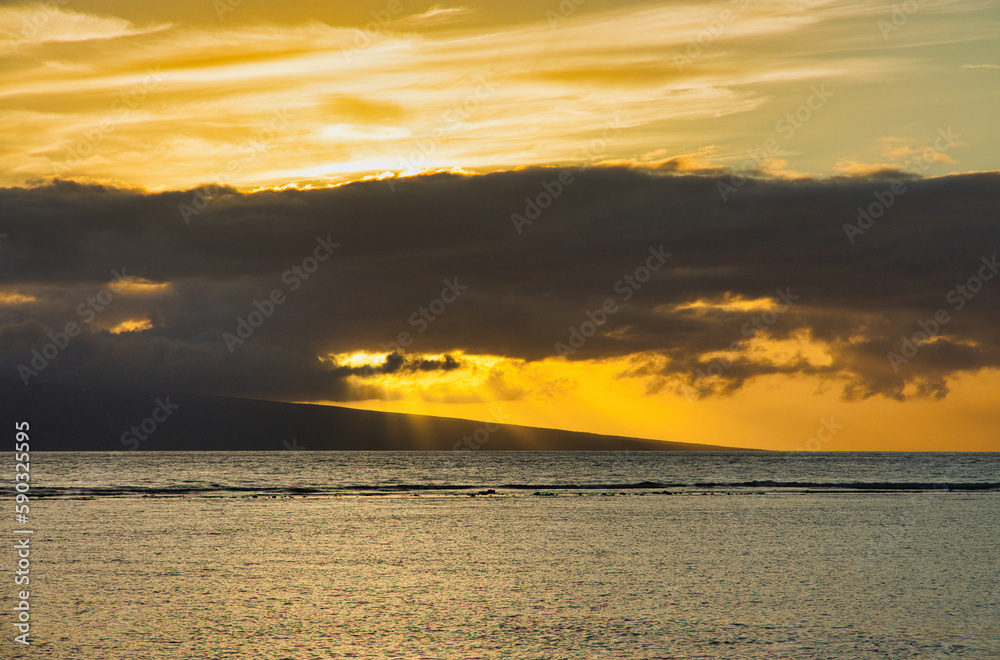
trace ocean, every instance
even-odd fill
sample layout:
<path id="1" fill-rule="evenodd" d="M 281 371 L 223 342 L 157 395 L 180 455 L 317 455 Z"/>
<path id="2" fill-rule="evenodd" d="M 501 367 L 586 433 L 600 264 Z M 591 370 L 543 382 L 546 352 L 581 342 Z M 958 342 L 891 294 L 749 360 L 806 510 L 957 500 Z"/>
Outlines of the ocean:
<path id="1" fill-rule="evenodd" d="M 15 553 L 10 542 L 0 556 L 5 583 L 0 657 L 69 660 L 404 658 L 409 659 L 775 659 L 998 658 L 1000 648 L 1000 454 L 604 452 L 348 452 L 160 453 L 140 452 L 31 454 L 31 646 L 14 644 Z M 12 457 L 1 468 L 5 484 L 13 483 Z"/>

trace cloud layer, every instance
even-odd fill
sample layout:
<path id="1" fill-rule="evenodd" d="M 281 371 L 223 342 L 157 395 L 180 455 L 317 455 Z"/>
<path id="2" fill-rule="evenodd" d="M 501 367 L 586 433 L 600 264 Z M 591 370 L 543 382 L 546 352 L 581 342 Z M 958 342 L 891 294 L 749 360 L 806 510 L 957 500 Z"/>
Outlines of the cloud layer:
<path id="1" fill-rule="evenodd" d="M 953 376 L 1000 366 L 1000 295 L 991 265 L 1000 245 L 1000 174 L 975 174 L 923 180 L 901 175 L 819 181 L 746 181 L 723 202 L 718 186 L 730 177 L 684 176 L 621 167 L 566 170 L 539 168 L 477 176 L 439 175 L 356 183 L 332 189 L 247 193 L 223 190 L 209 201 L 195 191 L 155 194 L 69 183 L 0 192 L 0 348 L 3 374 L 17 378 L 19 365 L 44 365 L 33 378 L 293 400 L 347 400 L 381 395 L 348 385 L 367 376 L 362 366 L 332 357 L 356 352 L 389 354 L 403 336 L 407 356 L 393 355 L 375 369 L 377 373 L 455 371 L 466 356 L 491 355 L 534 362 L 563 353 L 572 361 L 632 356 L 633 374 L 647 378 L 650 392 L 668 388 L 710 397 L 731 393 L 755 377 L 776 373 L 818 376 L 842 387 L 846 398 L 944 396 Z M 58 343 L 71 322 L 82 330 L 38 359 L 47 344 Z"/>

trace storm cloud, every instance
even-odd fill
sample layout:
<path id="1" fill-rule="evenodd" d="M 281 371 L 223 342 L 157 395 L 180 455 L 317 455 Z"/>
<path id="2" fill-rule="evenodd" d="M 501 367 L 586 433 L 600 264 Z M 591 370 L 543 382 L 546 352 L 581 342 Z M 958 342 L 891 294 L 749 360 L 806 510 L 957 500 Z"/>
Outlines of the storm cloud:
<path id="1" fill-rule="evenodd" d="M 972 174 L 926 179 L 890 172 L 871 177 L 822 180 L 748 180 L 722 199 L 719 177 L 627 168 L 539 168 L 472 176 L 442 174 L 344 185 L 336 188 L 245 193 L 216 188 L 158 193 L 68 183 L 0 190 L 0 363 L 7 377 L 25 378 L 18 366 L 46 363 L 30 379 L 142 387 L 287 400 L 348 400 L 373 396 L 372 391 L 347 386 L 347 376 L 365 377 L 356 367 L 338 363 L 329 356 L 354 352 L 390 353 L 378 373 L 460 369 L 461 353 L 495 355 L 532 361 L 564 354 L 571 361 L 638 355 L 633 374 L 647 378 L 651 392 L 669 388 L 710 396 L 728 395 L 755 378 L 772 374 L 819 376 L 841 386 L 845 398 L 946 396 L 949 378 L 1000 365 L 1000 311 L 996 257 L 1000 240 L 1000 174 Z M 820 346 L 826 357 L 793 355 L 777 360 L 752 350 L 762 340 Z M 80 332 L 61 340 L 70 323 Z"/>

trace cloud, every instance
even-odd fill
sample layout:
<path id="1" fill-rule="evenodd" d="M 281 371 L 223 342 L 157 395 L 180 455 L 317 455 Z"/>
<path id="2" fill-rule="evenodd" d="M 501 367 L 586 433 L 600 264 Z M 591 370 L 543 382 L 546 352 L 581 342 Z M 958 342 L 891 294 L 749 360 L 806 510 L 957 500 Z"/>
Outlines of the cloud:
<path id="1" fill-rule="evenodd" d="M 879 139 L 877 147 L 879 161 L 867 162 L 849 159 L 838 160 L 833 168 L 834 172 L 849 176 L 897 176 L 905 178 L 912 175 L 900 173 L 906 172 L 925 173 L 932 164 L 956 164 L 955 160 L 949 153 L 957 147 L 965 146 L 965 142 L 959 140 L 960 136 L 949 127 L 940 129 L 927 143 L 919 144 L 911 139 L 894 136 L 889 136 Z"/>
<path id="2" fill-rule="evenodd" d="M 440 5 L 435 5 L 424 12 L 392 21 L 389 27 L 394 30 L 399 29 L 418 29 L 462 22 L 467 20 L 476 13 L 475 9 L 463 6 L 453 7 L 444 7 Z"/>
<path id="3" fill-rule="evenodd" d="M 8 115 L 0 146 L 23 157 L 0 164 L 0 182 L 10 185 L 57 177 L 174 190 L 219 180 L 245 189 L 292 184 L 328 185 L 388 171 L 489 170 L 514 165 L 629 160 L 657 145 L 671 144 L 666 167 L 689 168 L 692 154 L 711 167 L 743 151 L 748 125 L 770 124 L 799 103 L 808 85 L 835 81 L 838 86 L 881 81 L 913 66 L 897 58 L 877 54 L 831 59 L 824 48 L 803 48 L 799 32 L 826 31 L 841 21 L 871 18 L 853 4 L 820 2 L 800 3 L 756 2 L 742 8 L 739 14 L 691 65 L 680 67 L 674 61 L 722 10 L 710 5 L 629 6 L 576 15 L 554 30 L 539 10 L 531 23 L 419 32 L 406 30 L 469 17 L 469 8 L 438 6 L 374 32 L 318 22 L 197 27 L 185 24 L 139 27 L 123 19 L 55 10 L 31 46 L 0 60 L 0 112 Z M 15 35 L 31 9 L 14 8 L 7 19 L 7 31 Z M 758 45 L 769 39 L 788 39 L 786 57 Z M 720 144 L 728 153 L 710 153 L 705 146 Z M 733 118 L 718 136 L 720 117 Z"/>
<path id="4" fill-rule="evenodd" d="M 460 364 L 453 356 L 448 355 L 441 359 L 407 359 L 402 353 L 394 352 L 386 357 L 382 366 L 375 368 L 374 373 L 392 374 L 402 371 L 416 372 L 425 371 L 451 371 L 459 368 Z M 355 372 L 364 375 L 365 371 L 356 369 Z"/>
<path id="5" fill-rule="evenodd" d="M 777 374 L 817 376 L 841 384 L 846 398 L 944 396 L 954 376 L 1000 365 L 1000 279 L 987 278 L 1000 238 L 996 213 L 1000 176 L 994 173 L 899 180 L 889 203 L 892 178 L 751 180 L 723 203 L 715 177 L 616 167 L 569 170 L 572 180 L 550 204 L 539 197 L 558 180 L 559 169 L 538 168 L 476 176 L 435 175 L 396 180 L 362 182 L 330 189 L 274 191 L 246 194 L 225 190 L 186 226 L 177 207 L 191 203 L 193 192 L 149 193 L 62 182 L 36 188 L 0 189 L 4 239 L 0 264 L 0 290 L 11 294 L 0 310 L 0 366 L 10 377 L 71 321 L 85 328 L 38 378 L 86 383 L 126 384 L 289 400 L 347 400 L 359 396 L 347 382 L 361 367 L 337 364 L 320 356 L 376 352 L 406 336 L 406 356 L 392 352 L 381 368 L 386 372 L 461 373 L 466 356 L 489 355 L 530 362 L 554 357 L 610 298 L 616 308 L 568 360 L 599 360 L 634 356 L 653 389 L 693 387 L 703 396 L 734 392 L 755 377 Z M 232 352 L 225 340 L 278 289 L 285 297 Z M 510 216 L 526 214 L 526 200 L 541 200 L 546 209 L 518 234 Z M 501 363 L 490 377 L 493 389 L 509 398 L 524 387 L 507 384 Z M 943 309 L 949 317 L 930 341 L 915 335 Z M 844 224 L 858 224 L 859 208 L 877 217 L 850 241 Z M 313 262 L 318 240 L 341 243 L 326 261 Z M 136 284 L 111 286 L 113 272 L 123 270 Z M 651 274 L 658 250 L 673 254 Z M 786 310 L 779 291 L 799 297 Z M 907 357 L 905 362 L 891 364 L 888 353 Z"/>
<path id="6" fill-rule="evenodd" d="M 878 175 L 885 177 L 897 174 L 902 174 L 898 163 L 880 162 L 862 162 L 852 159 L 844 159 L 836 162 L 833 169 L 836 173 L 848 176 L 855 176 L 868 177 Z"/>
<path id="7" fill-rule="evenodd" d="M 100 16 L 63 9 L 58 7 L 56 2 L 44 3 L 40 2 L 0 8 L 0 34 L 5 34 L 16 52 L 22 47 L 32 47 L 50 44 L 99 41 L 154 33 L 171 28 L 170 24 L 163 24 L 139 27 L 124 19 L 112 16 Z"/>

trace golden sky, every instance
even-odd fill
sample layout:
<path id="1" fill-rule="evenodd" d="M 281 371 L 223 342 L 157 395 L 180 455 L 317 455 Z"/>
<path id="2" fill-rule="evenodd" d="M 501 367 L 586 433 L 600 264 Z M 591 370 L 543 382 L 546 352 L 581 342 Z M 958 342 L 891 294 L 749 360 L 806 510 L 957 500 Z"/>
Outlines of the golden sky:
<path id="1" fill-rule="evenodd" d="M 993 109 L 998 101 L 1000 12 L 994 1 L 922 2 L 913 14 L 893 17 L 893 4 L 821 0 L 700 3 L 526 3 L 454 6 L 424 3 L 245 3 L 203 2 L 144 3 L 56 1 L 1 7 L 0 113 L 4 115 L 3 149 L 21 157 L 2 162 L 0 181 L 10 186 L 57 176 L 162 190 L 220 182 L 240 187 L 325 185 L 388 173 L 411 174 L 426 170 L 482 171 L 536 164 L 617 162 L 672 163 L 681 168 L 749 166 L 783 176 L 828 175 L 890 165 L 929 175 L 992 169 L 998 146 Z M 914 157 L 932 150 L 938 130 L 951 126 L 961 142 L 918 162 Z"/>
<path id="2" fill-rule="evenodd" d="M 361 3 L 313 2 L 56 0 L 0 5 L 0 187 L 46 190 L 92 219 L 71 224 L 94 267 L 55 265 L 65 233 L 26 252 L 51 258 L 50 271 L 18 257 L 0 285 L 0 322 L 58 329 L 84 291 L 101 287 L 118 262 L 162 244 L 173 262 L 129 261 L 139 281 L 116 288 L 119 302 L 87 323 L 95 355 L 120 349 L 200 356 L 207 336 L 219 337 L 274 278 L 262 264 L 270 254 L 298 255 L 278 232 L 297 225 L 280 210 L 320 205 L 297 194 L 339 186 L 348 192 L 330 201 L 344 219 L 371 197 L 384 215 L 409 211 L 428 228 L 416 243 L 358 247 L 352 231 L 370 221 L 361 216 L 333 225 L 344 245 L 324 272 L 365 290 L 364 300 L 339 298 L 348 319 L 316 300 L 283 306 L 289 334 L 272 348 L 284 351 L 299 331 L 306 357 L 336 375 L 340 384 L 261 392 L 220 384 L 213 392 L 477 419 L 502 416 L 506 422 L 659 439 L 773 449 L 998 450 L 997 366 L 988 354 L 998 294 L 986 288 L 941 336 L 927 341 L 923 366 L 891 371 L 875 341 L 897 342 L 996 249 L 996 200 L 974 175 L 999 169 L 1000 3 L 992 0 L 928 0 L 919 3 L 749 0 L 710 3 L 579 0 L 445 4 L 399 0 Z M 791 215 L 834 236 L 845 267 L 803 275 L 808 299 L 782 322 L 747 335 L 739 325 L 780 306 L 779 290 L 806 265 L 775 255 L 774 281 L 767 280 L 770 243 L 745 245 L 760 255 L 752 278 L 716 225 L 738 216 L 752 227 L 754 215 Z M 434 297 L 461 263 L 534 263 L 543 243 L 549 251 L 572 244 L 579 287 L 562 267 L 517 281 L 498 276 L 451 307 L 406 352 L 405 369 L 380 371 L 400 330 L 416 334 L 410 313 Z M 559 168 L 588 169 L 619 192 L 569 209 L 559 241 L 552 215 L 520 228 L 508 220 L 539 187 L 483 174 L 537 172 L 540 182 Z M 675 254 L 647 287 L 579 353 L 561 357 L 553 346 L 607 298 L 617 278 L 644 262 L 646 250 L 662 244 Z M 895 209 L 943 236 L 888 233 L 845 238 L 841 226 L 892 181 L 926 181 Z M 513 249 L 487 238 L 445 248 L 455 234 L 432 218 L 433 199 L 485 224 L 499 218 Z M 660 193 L 688 209 L 685 180 L 704 182 L 705 218 L 693 229 L 655 224 Z M 107 202 L 94 188 L 68 192 L 51 183 L 66 180 L 118 190 L 127 213 L 149 212 L 130 229 L 89 210 Z M 970 233 L 948 233 L 950 183 L 987 190 L 976 204 L 963 194 Z M 47 205 L 10 191 L 8 224 L 30 223 Z M 270 363 L 251 349 L 248 358 L 210 357 L 245 380 Z M 887 268 L 870 286 L 834 290 L 832 279 L 862 275 L 873 264 Z M 435 172 L 468 179 L 468 200 L 436 191 Z M 646 181 L 616 182 L 617 171 L 673 176 L 669 195 Z M 689 376 L 718 358 L 739 363 L 718 380 Z M 204 215 L 175 213 L 178 203 L 192 205 L 196 188 L 215 198 Z M 795 182 L 817 187 L 823 208 L 796 205 Z M 478 180 L 516 191 L 498 205 L 475 192 Z M 419 272 L 392 269 L 392 255 L 420 253 Z M 239 240 L 209 233 L 213 222 L 252 228 Z M 553 340 L 518 343 L 497 329 L 507 318 L 511 329 Z M 149 372 L 186 380 L 149 352 Z M 382 263 L 376 285 L 358 272 Z M 792 243 L 796 219 L 773 239 Z M 213 276 L 195 266 L 203 259 L 218 266 Z M 587 265 L 603 259 L 611 279 Z M 742 188 L 744 173 L 763 186 Z M 710 382 L 709 394 L 689 389 Z"/>

